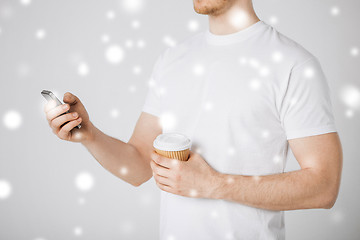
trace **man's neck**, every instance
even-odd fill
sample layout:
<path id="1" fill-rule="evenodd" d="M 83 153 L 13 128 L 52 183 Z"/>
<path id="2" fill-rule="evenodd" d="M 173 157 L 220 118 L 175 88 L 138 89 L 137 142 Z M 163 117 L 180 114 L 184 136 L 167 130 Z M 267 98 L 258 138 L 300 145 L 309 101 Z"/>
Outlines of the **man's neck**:
<path id="1" fill-rule="evenodd" d="M 260 21 L 255 12 L 253 8 L 252 1 L 239 1 L 224 12 L 218 15 L 209 15 L 209 29 L 211 33 L 218 35 L 224 35 L 234 33 L 246 28 L 259 21 Z"/>

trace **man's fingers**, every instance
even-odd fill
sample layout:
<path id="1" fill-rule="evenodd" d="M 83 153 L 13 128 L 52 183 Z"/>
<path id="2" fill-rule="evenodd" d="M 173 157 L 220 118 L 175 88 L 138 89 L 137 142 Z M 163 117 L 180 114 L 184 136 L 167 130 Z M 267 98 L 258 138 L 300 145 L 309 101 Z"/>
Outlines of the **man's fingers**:
<path id="1" fill-rule="evenodd" d="M 57 105 L 56 101 L 51 99 L 51 100 L 48 101 L 44 106 L 44 112 L 47 113 L 51 110 L 57 106 Z"/>
<path id="2" fill-rule="evenodd" d="M 58 134 L 59 137 L 64 140 L 67 140 L 69 136 L 69 132 L 76 126 L 81 123 L 81 119 L 79 116 L 79 119 L 71 121 L 63 126 L 60 130 Z"/>
<path id="3" fill-rule="evenodd" d="M 171 186 L 171 182 L 172 183 L 170 179 L 166 177 L 161 176 L 156 174 L 153 174 L 153 176 L 156 182 L 160 183 L 164 185 Z"/>
<path id="4" fill-rule="evenodd" d="M 46 113 L 46 117 L 49 122 L 50 122 L 61 114 L 64 113 L 69 110 L 69 105 L 67 104 L 62 104 L 64 105 L 60 105 L 52 109 Z"/>
<path id="5" fill-rule="evenodd" d="M 173 159 L 167 158 L 158 154 L 153 150 L 151 157 L 157 164 L 162 166 L 166 168 L 171 168 L 177 165 L 178 164 L 178 160 L 177 159 Z"/>
<path id="6" fill-rule="evenodd" d="M 60 128 L 60 126 L 66 122 L 74 120 L 78 118 L 80 116 L 75 112 L 71 112 L 73 113 L 68 113 L 55 118 L 55 119 L 52 120 L 50 126 L 55 129 Z M 76 116 L 72 115 L 75 114 Z"/>
<path id="7" fill-rule="evenodd" d="M 152 169 L 155 174 L 165 177 L 168 177 L 170 173 L 170 170 L 158 164 L 154 161 L 151 161 L 150 164 Z"/>

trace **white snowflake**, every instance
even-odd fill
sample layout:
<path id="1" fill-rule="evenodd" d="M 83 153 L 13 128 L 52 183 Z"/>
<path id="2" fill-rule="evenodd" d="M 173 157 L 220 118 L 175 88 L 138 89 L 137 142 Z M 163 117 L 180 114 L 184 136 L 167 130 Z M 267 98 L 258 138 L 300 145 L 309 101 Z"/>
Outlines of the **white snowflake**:
<path id="1" fill-rule="evenodd" d="M 5 180 L 0 180 L 0 201 L 1 199 L 5 199 L 7 198 L 11 195 L 12 191 L 12 188 L 9 182 Z"/>
<path id="2" fill-rule="evenodd" d="M 87 63 L 84 62 L 80 62 L 78 66 L 78 73 L 80 76 L 84 76 L 88 75 L 89 71 L 89 65 L 88 67 Z"/>
<path id="3" fill-rule="evenodd" d="M 123 49 L 120 46 L 116 45 L 111 45 L 106 49 L 105 54 L 105 56 L 108 62 L 112 64 L 117 64 L 123 61 L 124 57 L 125 54 Z"/>
<path id="4" fill-rule="evenodd" d="M 270 24 L 272 25 L 276 25 L 278 22 L 279 21 L 277 16 L 270 16 L 269 21 Z"/>
<path id="5" fill-rule="evenodd" d="M 82 191 L 88 191 L 93 187 L 94 183 L 94 179 L 92 175 L 88 172 L 83 171 L 78 174 L 77 175 L 75 179 L 75 184 L 78 189 Z"/>
<path id="6" fill-rule="evenodd" d="M 39 29 L 37 30 L 35 35 L 37 39 L 41 40 L 45 38 L 46 36 L 46 31 L 43 29 Z"/>
<path id="7" fill-rule="evenodd" d="M 346 86 L 345 86 L 341 89 L 340 94 L 341 99 L 346 106 L 352 109 L 356 109 L 360 108 L 360 91 L 357 87 L 350 85 Z"/>
<path id="8" fill-rule="evenodd" d="M 176 42 L 171 36 L 167 35 L 165 37 L 164 35 L 163 41 L 167 46 L 172 47 L 176 46 Z"/>
<path id="9" fill-rule="evenodd" d="M 340 14 L 340 10 L 337 6 L 333 6 L 332 8 L 331 6 L 330 12 L 332 16 L 338 16 Z"/>
<path id="10" fill-rule="evenodd" d="M 18 111 L 14 110 L 10 110 L 6 112 L 4 118 L 3 117 L 3 122 L 6 128 L 11 129 L 9 130 L 14 130 L 20 127 L 22 123 L 22 117 L 20 113 Z"/>
<path id="11" fill-rule="evenodd" d="M 199 22 L 196 20 L 190 20 L 188 23 L 188 29 L 193 32 L 197 31 L 199 27 Z"/>
<path id="12" fill-rule="evenodd" d="M 163 129 L 172 129 L 176 126 L 177 122 L 174 114 L 173 114 L 169 112 L 164 112 L 160 117 L 160 123 Z"/>

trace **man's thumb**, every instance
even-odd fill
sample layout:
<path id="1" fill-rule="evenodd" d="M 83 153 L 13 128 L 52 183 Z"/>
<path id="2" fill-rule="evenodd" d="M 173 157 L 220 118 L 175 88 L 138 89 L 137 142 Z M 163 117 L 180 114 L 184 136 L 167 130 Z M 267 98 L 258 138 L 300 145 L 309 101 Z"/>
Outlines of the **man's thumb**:
<path id="1" fill-rule="evenodd" d="M 66 92 L 64 95 L 63 100 L 64 102 L 69 104 L 72 105 L 76 104 L 77 100 L 76 96 L 70 93 L 71 92 Z"/>

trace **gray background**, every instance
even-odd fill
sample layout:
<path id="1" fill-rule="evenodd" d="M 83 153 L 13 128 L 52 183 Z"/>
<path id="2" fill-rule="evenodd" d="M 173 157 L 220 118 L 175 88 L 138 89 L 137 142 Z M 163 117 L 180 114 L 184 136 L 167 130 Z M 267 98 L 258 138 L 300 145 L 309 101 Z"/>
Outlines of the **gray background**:
<path id="1" fill-rule="evenodd" d="M 106 134 L 128 142 L 143 105 L 150 75 L 156 57 L 167 48 L 198 32 L 208 28 L 208 17 L 194 12 L 192 0 L 183 1 L 167 0 L 149 1 L 131 0 L 127 1 L 63 0 L 0 0 L 0 215 L 0 239 L 120 239 L 157 239 L 159 224 L 159 190 L 152 179 L 138 188 L 122 181 L 104 169 L 80 143 L 66 142 L 57 138 L 48 126 L 43 110 L 46 101 L 39 93 L 44 89 L 52 90 L 62 99 L 64 92 L 70 91 L 81 99 L 89 113 L 91 121 Z M 359 206 L 358 201 L 360 194 L 359 149 L 360 61 L 358 51 L 360 44 L 359 22 L 360 1 L 356 0 L 262 0 L 255 0 L 254 5 L 259 18 L 272 25 L 284 34 L 298 42 L 319 58 L 330 85 L 335 117 L 344 152 L 344 162 L 340 193 L 334 207 L 330 210 L 320 209 L 285 211 L 287 239 L 360 239 Z M 116 64 L 107 59 L 105 51 L 114 44 L 124 50 L 123 59 Z M 296 161 L 290 154 L 286 171 L 300 169 Z M 136 3 L 140 3 L 140 8 L 136 10 Z M 81 186 L 76 185 L 79 178 Z"/>

